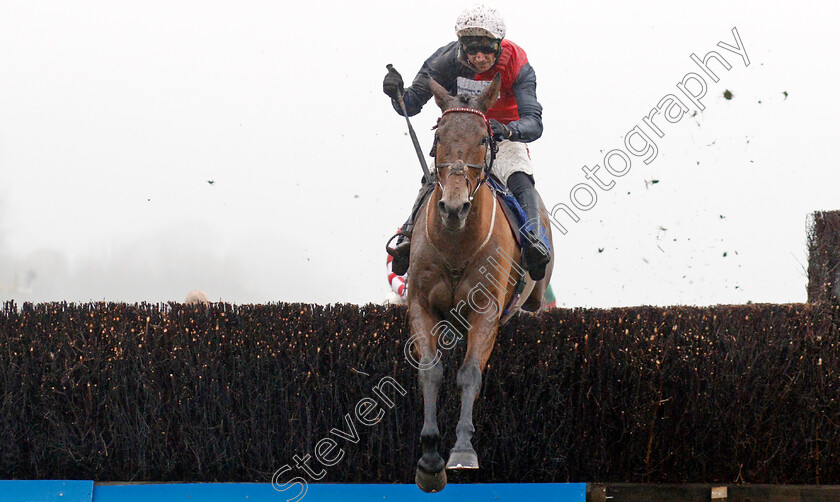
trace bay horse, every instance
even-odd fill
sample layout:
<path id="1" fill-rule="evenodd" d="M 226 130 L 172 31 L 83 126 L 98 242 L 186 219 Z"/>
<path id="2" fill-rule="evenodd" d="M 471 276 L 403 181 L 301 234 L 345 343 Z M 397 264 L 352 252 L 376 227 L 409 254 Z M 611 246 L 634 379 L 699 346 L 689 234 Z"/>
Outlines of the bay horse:
<path id="1" fill-rule="evenodd" d="M 424 405 L 424 421 L 420 439 L 422 451 L 415 473 L 416 484 L 425 492 L 438 492 L 446 486 L 446 469 L 478 469 L 478 458 L 470 441 L 475 431 L 472 418 L 474 402 L 480 390 L 483 372 L 493 349 L 503 307 L 538 312 L 553 269 L 553 255 L 543 279 L 535 282 L 519 267 L 520 253 L 515 236 L 493 192 L 485 182 L 490 169 L 487 163 L 495 144 L 485 114 L 498 99 L 501 80 L 497 74 L 492 83 L 477 96 L 466 95 L 452 96 L 431 78 L 430 85 L 437 104 L 443 112 L 436 130 L 436 187 L 419 212 L 412 238 L 409 270 L 408 313 L 412 344 Z M 446 465 L 438 451 L 440 436 L 436 417 L 437 397 L 443 374 L 440 349 L 452 348 L 463 330 L 467 331 L 466 355 L 456 377 L 461 397 L 460 417 L 456 429 L 457 438 Z M 543 226 L 550 240 L 550 227 L 544 205 L 540 200 Z M 514 289 L 524 274 L 525 288 L 518 291 Z"/>

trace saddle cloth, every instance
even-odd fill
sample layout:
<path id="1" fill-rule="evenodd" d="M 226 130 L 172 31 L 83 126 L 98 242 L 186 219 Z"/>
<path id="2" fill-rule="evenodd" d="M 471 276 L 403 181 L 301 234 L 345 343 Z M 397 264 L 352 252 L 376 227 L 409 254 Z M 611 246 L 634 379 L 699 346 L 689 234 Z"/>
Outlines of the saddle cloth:
<path id="1" fill-rule="evenodd" d="M 522 249 L 522 242 L 521 229 L 527 220 L 527 216 L 511 191 L 496 178 L 491 175 L 487 180 L 489 187 L 499 201 L 508 222 L 512 230 L 518 246 Z M 504 324 L 511 318 L 514 313 L 513 307 L 518 301 L 524 290 L 526 282 L 526 273 L 524 270 L 526 266 L 523 253 L 520 257 L 519 269 L 520 273 L 517 283 L 514 288 L 514 293 L 505 307 L 500 320 L 500 324 Z"/>
<path id="2" fill-rule="evenodd" d="M 499 201 L 516 239 L 518 245 L 522 248 L 522 242 L 521 229 L 527 220 L 527 216 L 512 192 L 495 177 L 491 175 L 487 180 L 489 186 Z"/>

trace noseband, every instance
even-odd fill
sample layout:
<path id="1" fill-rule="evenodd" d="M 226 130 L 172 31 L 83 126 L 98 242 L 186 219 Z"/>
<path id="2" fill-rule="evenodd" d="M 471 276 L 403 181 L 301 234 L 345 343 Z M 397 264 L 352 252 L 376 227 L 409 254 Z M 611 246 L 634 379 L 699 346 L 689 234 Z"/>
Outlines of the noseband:
<path id="1" fill-rule="evenodd" d="M 475 195 L 480 187 L 486 180 L 491 170 L 498 148 L 497 144 L 493 138 L 492 130 L 490 126 L 489 122 L 484 113 L 477 109 L 462 107 L 454 107 L 443 111 L 442 115 L 438 122 L 448 113 L 469 113 L 477 115 L 483 119 L 488 135 L 488 139 L 486 143 L 485 159 L 484 164 L 476 164 L 466 163 L 459 159 L 455 162 L 441 163 L 437 163 L 437 158 L 434 167 L 434 173 L 436 178 L 438 178 L 437 184 L 443 192 L 444 189 L 443 184 L 452 174 L 465 177 L 469 193 L 469 201 L 472 202 Z M 466 168 L 482 169 L 483 173 L 482 177 L 473 190 L 469 179 L 466 174 Z M 450 172 L 442 182 L 438 176 L 438 170 L 442 168 L 451 168 Z M 436 134 L 435 141 L 435 150 L 438 140 Z M 438 128 L 436 124 L 433 129 Z"/>

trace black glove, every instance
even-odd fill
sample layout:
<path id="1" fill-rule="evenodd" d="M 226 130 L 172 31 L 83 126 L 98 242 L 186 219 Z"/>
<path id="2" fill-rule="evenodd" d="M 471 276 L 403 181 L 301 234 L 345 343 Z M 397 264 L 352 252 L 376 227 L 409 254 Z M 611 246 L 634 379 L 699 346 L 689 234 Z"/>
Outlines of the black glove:
<path id="1" fill-rule="evenodd" d="M 490 119 L 489 121 L 492 132 L 495 140 L 510 139 L 513 133 L 512 129 L 494 119 Z"/>
<path id="2" fill-rule="evenodd" d="M 404 86 L 402 77 L 396 69 L 389 65 L 387 73 L 383 81 L 383 92 L 394 100 L 398 100 L 404 91 Z"/>

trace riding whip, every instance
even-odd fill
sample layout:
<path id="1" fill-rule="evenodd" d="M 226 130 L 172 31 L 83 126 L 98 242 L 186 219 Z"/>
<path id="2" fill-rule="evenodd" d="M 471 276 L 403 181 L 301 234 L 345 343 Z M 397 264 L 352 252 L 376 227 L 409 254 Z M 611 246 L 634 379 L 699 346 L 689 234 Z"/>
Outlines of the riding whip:
<path id="1" fill-rule="evenodd" d="M 423 171 L 426 183 L 432 183 L 433 179 L 431 175 L 420 147 L 418 139 L 414 130 L 410 122 L 408 114 L 405 106 L 403 94 L 400 92 L 398 100 L 401 110 L 406 120 L 411 138 Z M 392 63 L 385 66 L 389 71 L 393 69 Z"/>

